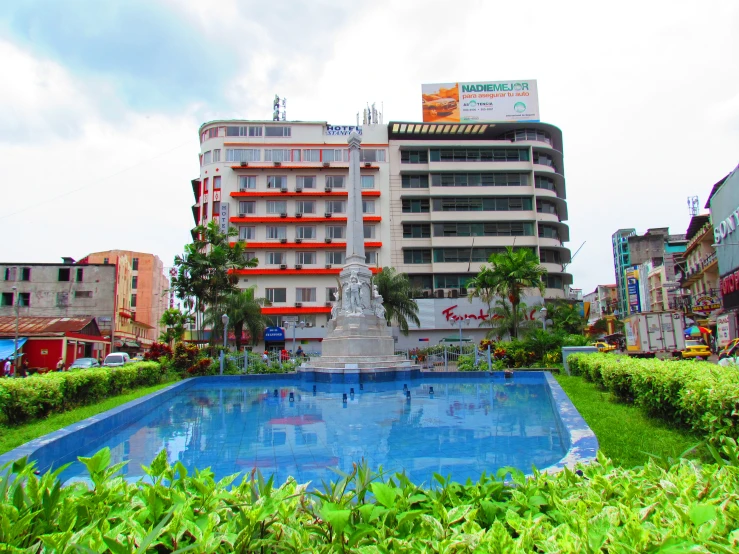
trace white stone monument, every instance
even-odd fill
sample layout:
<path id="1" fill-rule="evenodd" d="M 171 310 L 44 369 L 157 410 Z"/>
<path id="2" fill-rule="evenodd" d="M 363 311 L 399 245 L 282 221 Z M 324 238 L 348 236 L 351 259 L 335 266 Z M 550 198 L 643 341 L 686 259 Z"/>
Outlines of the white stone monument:
<path id="1" fill-rule="evenodd" d="M 365 261 L 363 220 L 359 154 L 361 138 L 355 131 L 349 137 L 349 165 L 346 262 L 339 276 L 340 287 L 333 301 L 332 316 L 327 325 L 328 335 L 322 342 L 322 356 L 305 365 L 301 370 L 331 373 L 372 373 L 411 369 L 410 363 L 401 356 L 394 356 L 394 340 L 386 323 L 382 296 L 378 294 L 377 286 L 372 284 L 372 273 Z"/>

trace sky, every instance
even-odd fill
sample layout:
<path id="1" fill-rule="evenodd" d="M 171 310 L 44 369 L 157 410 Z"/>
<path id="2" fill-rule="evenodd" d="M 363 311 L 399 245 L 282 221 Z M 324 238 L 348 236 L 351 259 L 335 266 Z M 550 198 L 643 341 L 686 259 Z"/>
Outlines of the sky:
<path id="1" fill-rule="evenodd" d="M 78 259 L 95 250 L 126 249 L 155 253 L 167 267 L 190 239 L 193 197 L 189 180 L 198 177 L 198 128 L 203 122 L 223 118 L 270 119 L 274 94 L 286 97 L 288 119 L 351 125 L 367 102 L 383 106 L 385 121 L 421 121 L 421 83 L 537 79 L 541 120 L 563 129 L 571 249 L 578 252 L 568 270 L 574 274 L 574 286 L 587 292 L 614 281 L 610 236 L 619 228 L 670 227 L 671 233 L 684 233 L 690 220 L 686 198 L 697 194 L 702 208 L 713 185 L 739 164 L 739 1 L 723 1 L 555 2 L 328 0 L 259 2 L 250 0 L 105 0 L 6 0 L 0 3 L 0 56 L 4 81 L 0 91 L 0 171 L 3 195 L 0 204 L 0 259 L 4 262 L 60 262 L 63 255 Z"/>

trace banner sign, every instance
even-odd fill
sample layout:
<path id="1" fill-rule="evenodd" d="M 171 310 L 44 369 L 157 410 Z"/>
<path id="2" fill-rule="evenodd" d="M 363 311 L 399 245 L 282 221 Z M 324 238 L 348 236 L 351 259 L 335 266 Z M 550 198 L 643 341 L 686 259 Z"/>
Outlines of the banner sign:
<path id="1" fill-rule="evenodd" d="M 422 84 L 423 122 L 494 122 L 517 121 L 540 121 L 536 80 L 520 80 L 518 81 L 481 82 Z"/>
<path id="2" fill-rule="evenodd" d="M 633 267 L 626 272 L 627 290 L 629 306 L 629 313 L 640 313 L 641 309 L 639 285 L 639 271 L 637 267 Z"/>

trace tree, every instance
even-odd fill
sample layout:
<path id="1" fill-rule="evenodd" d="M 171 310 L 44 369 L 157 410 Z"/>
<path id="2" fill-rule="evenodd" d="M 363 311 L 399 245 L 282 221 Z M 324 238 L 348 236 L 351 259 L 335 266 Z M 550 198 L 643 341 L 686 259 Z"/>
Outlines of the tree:
<path id="1" fill-rule="evenodd" d="M 245 289 L 232 292 L 223 298 L 220 306 L 207 309 L 205 321 L 211 325 L 212 336 L 221 336 L 223 332 L 222 317 L 224 313 L 229 316 L 229 324 L 233 329 L 235 336 L 236 349 L 240 351 L 242 343 L 241 338 L 245 327 L 248 331 L 252 345 L 256 345 L 266 327 L 270 324 L 269 319 L 262 314 L 261 307 L 270 304 L 265 298 L 255 298 L 256 285 Z"/>
<path id="2" fill-rule="evenodd" d="M 377 285 L 379 294 L 383 297 L 383 303 L 386 321 L 389 325 L 394 321 L 399 327 L 404 336 L 409 334 L 409 321 L 417 325 L 421 325 L 417 315 L 419 307 L 413 298 L 416 292 L 406 273 L 397 273 L 395 269 L 386 267 L 373 277 L 373 285 Z"/>
<path id="3" fill-rule="evenodd" d="M 488 318 L 480 323 L 480 327 L 491 327 L 487 334 L 485 338 L 501 340 L 505 335 L 514 336 L 513 331 L 515 324 L 513 314 L 512 306 L 509 301 L 502 299 L 497 299 L 494 306 L 488 308 Z M 525 303 L 519 303 L 517 307 L 518 315 L 516 319 L 518 322 L 518 330 L 527 332 L 535 327 L 535 322 L 525 319 L 528 309 Z"/>
<path id="4" fill-rule="evenodd" d="M 162 315 L 159 324 L 166 328 L 160 335 L 159 340 L 172 346 L 173 342 L 180 341 L 186 330 L 186 325 L 192 320 L 192 316 L 182 312 L 176 308 L 168 308 Z"/>
<path id="5" fill-rule="evenodd" d="M 585 326 L 585 321 L 583 317 L 580 313 L 576 305 L 562 301 L 549 304 L 549 316 L 552 320 L 553 325 L 555 329 L 563 331 L 570 334 L 581 334 Z"/>
<path id="6" fill-rule="evenodd" d="M 483 265 L 479 273 L 468 284 L 470 298 L 479 297 L 490 306 L 496 296 L 508 299 L 512 306 L 512 338 L 518 337 L 519 323 L 520 319 L 518 307 L 521 302 L 521 296 L 526 288 L 537 288 L 543 295 L 545 288 L 544 278 L 547 272 L 545 268 L 541 265 L 538 257 L 534 251 L 528 248 L 522 248 L 514 250 L 511 246 L 507 246 L 504 252 L 492 254 L 488 261 L 490 265 Z"/>
<path id="7" fill-rule="evenodd" d="M 202 330 L 203 316 L 206 306 L 218 310 L 221 302 L 227 294 L 237 290 L 238 276 L 233 272 L 239 269 L 256 266 L 258 261 L 245 259 L 245 243 L 239 241 L 231 245 L 231 238 L 238 234 L 235 228 L 229 228 L 228 233 L 222 233 L 214 220 L 207 225 L 195 227 L 196 238 L 192 243 L 185 246 L 185 253 L 181 256 L 175 256 L 174 265 L 178 273 L 172 280 L 171 285 L 179 299 L 183 300 L 186 307 L 194 310 L 198 332 Z"/>

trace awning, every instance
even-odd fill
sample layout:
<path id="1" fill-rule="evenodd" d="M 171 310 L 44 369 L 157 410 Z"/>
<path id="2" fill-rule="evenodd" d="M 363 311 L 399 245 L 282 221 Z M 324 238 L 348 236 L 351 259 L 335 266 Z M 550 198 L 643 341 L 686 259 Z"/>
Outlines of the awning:
<path id="1" fill-rule="evenodd" d="M 139 348 L 140 346 L 137 342 L 133 341 L 127 340 L 124 345 L 127 347 L 134 348 Z"/>
<path id="2" fill-rule="evenodd" d="M 15 339 L 0 339 L 0 359 L 14 359 Z M 19 337 L 18 342 L 18 348 L 20 349 L 27 340 L 27 337 Z"/>

